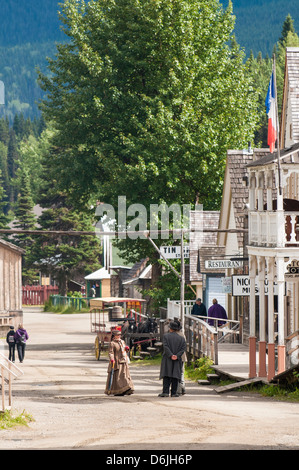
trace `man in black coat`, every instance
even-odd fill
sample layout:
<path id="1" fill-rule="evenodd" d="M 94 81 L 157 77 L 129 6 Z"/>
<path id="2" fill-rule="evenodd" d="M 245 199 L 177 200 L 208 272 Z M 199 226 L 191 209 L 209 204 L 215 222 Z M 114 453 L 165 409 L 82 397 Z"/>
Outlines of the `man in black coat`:
<path id="1" fill-rule="evenodd" d="M 161 363 L 160 375 L 160 379 L 163 379 L 163 392 L 158 397 L 168 397 L 171 388 L 171 396 L 174 397 L 180 396 L 177 392 L 179 382 L 181 378 L 182 364 L 182 356 L 186 349 L 186 342 L 183 336 L 179 335 L 175 332 L 179 329 L 179 325 L 175 322 L 170 323 L 169 333 L 166 333 L 163 338 L 163 346 L 164 350 Z"/>

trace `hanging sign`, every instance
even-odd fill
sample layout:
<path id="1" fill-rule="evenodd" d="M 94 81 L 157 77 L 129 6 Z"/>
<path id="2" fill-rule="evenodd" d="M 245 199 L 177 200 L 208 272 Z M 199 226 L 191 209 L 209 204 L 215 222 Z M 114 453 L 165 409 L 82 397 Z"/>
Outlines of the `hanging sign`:
<path id="1" fill-rule="evenodd" d="M 249 296 L 251 287 L 250 284 L 250 277 L 245 275 L 235 275 L 233 276 L 232 277 L 232 295 L 235 296 Z M 255 282 L 255 295 L 259 295 L 259 282 L 258 277 L 256 277 Z M 264 282 L 264 291 L 265 295 L 268 295 L 269 288 L 267 279 L 265 279 Z M 274 295 L 278 295 L 277 283 L 274 281 L 273 285 Z"/>
<path id="2" fill-rule="evenodd" d="M 181 246 L 161 246 L 160 249 L 161 253 L 163 254 L 165 258 L 170 259 L 174 259 L 181 258 Z M 184 248 L 184 258 L 189 258 L 189 245 L 185 245 Z"/>
<path id="3" fill-rule="evenodd" d="M 243 261 L 241 260 L 206 260 L 205 263 L 205 268 L 208 269 L 224 269 L 239 268 L 243 267 Z"/>
<path id="4" fill-rule="evenodd" d="M 298 278 L 299 276 L 299 261 L 295 260 L 294 260 L 289 264 L 287 266 L 287 271 L 285 274 L 285 278 L 287 279 Z"/>

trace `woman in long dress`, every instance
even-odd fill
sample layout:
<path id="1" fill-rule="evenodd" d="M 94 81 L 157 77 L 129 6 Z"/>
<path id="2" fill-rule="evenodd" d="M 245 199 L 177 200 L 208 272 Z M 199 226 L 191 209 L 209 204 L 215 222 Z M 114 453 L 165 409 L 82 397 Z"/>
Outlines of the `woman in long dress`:
<path id="1" fill-rule="evenodd" d="M 118 396 L 127 395 L 134 393 L 134 386 L 130 374 L 128 363 L 128 353 L 129 348 L 121 338 L 121 332 L 117 330 L 113 330 L 112 335 L 111 342 L 109 348 L 109 359 L 108 374 L 105 392 L 105 394 L 110 394 Z M 112 384 L 109 391 L 109 385 L 112 368 L 113 372 Z"/>

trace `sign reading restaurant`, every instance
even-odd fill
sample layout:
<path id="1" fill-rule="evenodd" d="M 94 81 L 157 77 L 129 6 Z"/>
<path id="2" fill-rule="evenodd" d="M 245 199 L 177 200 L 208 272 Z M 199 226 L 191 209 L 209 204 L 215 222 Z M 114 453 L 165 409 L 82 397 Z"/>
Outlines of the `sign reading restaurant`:
<path id="1" fill-rule="evenodd" d="M 243 267 L 243 261 L 241 260 L 206 260 L 205 263 L 205 268 L 208 269 L 222 269 L 239 268 Z"/>

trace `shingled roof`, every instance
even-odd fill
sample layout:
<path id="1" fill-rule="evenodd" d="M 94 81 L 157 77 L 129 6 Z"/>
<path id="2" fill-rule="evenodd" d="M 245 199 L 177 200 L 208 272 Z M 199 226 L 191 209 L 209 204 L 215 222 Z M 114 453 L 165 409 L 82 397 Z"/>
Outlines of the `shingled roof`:
<path id="1" fill-rule="evenodd" d="M 190 225 L 191 229 L 195 229 L 196 231 L 190 234 L 189 246 L 190 254 L 190 282 L 202 281 L 202 275 L 205 271 L 205 260 L 217 257 L 222 256 L 224 252 L 224 247 L 217 246 L 217 232 L 204 232 L 200 230 L 204 228 L 208 230 L 208 228 L 217 230 L 218 228 L 220 211 L 190 211 Z M 215 272 L 223 272 L 220 270 L 215 270 Z M 200 267 L 200 273 L 199 270 L 199 265 Z"/>
<path id="2" fill-rule="evenodd" d="M 299 47 L 288 47 L 286 50 L 285 71 L 284 82 L 283 96 L 282 113 L 280 143 L 281 148 L 287 147 L 295 143 L 299 142 Z"/>

